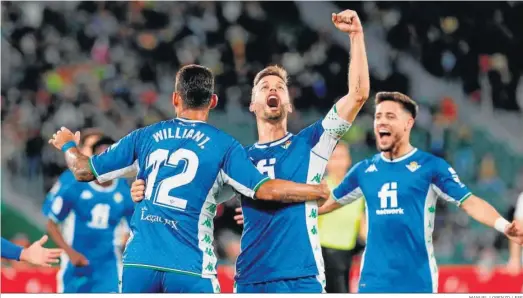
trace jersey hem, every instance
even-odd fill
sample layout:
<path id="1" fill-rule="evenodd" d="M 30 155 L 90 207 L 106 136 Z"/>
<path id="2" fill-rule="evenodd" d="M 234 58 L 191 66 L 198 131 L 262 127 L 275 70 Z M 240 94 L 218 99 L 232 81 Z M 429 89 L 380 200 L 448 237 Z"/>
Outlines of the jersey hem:
<path id="1" fill-rule="evenodd" d="M 259 182 L 256 185 L 253 189 L 254 193 L 256 193 L 259 188 L 266 182 L 271 179 L 268 177 L 267 177 L 263 179 Z"/>
<path id="2" fill-rule="evenodd" d="M 89 157 L 88 161 L 89 167 L 91 171 L 94 175 L 97 180 L 99 178 L 99 176 L 92 162 L 92 157 Z"/>
<path id="3" fill-rule="evenodd" d="M 192 276 L 196 276 L 206 278 L 210 278 L 216 275 L 217 274 L 205 275 L 199 273 L 187 271 L 176 269 L 169 268 L 157 266 L 141 264 L 129 263 L 124 263 L 123 266 L 126 267 L 132 267 L 139 268 L 156 270 L 165 272 L 169 272 L 183 274 Z"/>
<path id="4" fill-rule="evenodd" d="M 236 284 L 241 285 L 257 284 L 261 283 L 274 282 L 284 280 L 288 280 L 304 278 L 309 277 L 317 277 L 319 274 L 316 265 L 312 266 L 306 268 L 311 271 L 307 272 L 302 272 L 302 274 L 282 274 L 279 276 L 274 276 L 272 279 L 271 277 L 254 280 L 246 280 L 238 279 L 235 275 L 234 281 Z"/>

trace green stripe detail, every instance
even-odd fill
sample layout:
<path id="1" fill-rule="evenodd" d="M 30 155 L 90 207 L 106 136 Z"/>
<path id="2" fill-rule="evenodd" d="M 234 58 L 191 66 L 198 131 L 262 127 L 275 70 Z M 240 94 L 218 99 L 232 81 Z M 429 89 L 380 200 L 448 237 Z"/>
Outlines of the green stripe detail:
<path id="1" fill-rule="evenodd" d="M 92 157 L 89 157 L 88 162 L 91 172 L 94 174 L 95 178 L 97 178 L 97 180 L 99 176 L 92 162 Z"/>
<path id="2" fill-rule="evenodd" d="M 186 275 L 195 276 L 201 277 L 202 275 L 199 273 L 190 272 L 186 271 L 168 268 L 156 266 L 140 264 L 123 264 L 124 267 L 131 267 L 138 268 L 151 269 L 165 272 L 169 272 L 182 274 Z"/>
<path id="3" fill-rule="evenodd" d="M 459 200 L 459 205 L 463 204 L 463 202 L 467 199 L 472 196 L 472 193 L 470 192 L 468 193 Z"/>
<path id="4" fill-rule="evenodd" d="M 333 107 L 335 113 L 337 114 L 337 108 L 335 103 Z"/>
<path id="5" fill-rule="evenodd" d="M 265 178 L 258 183 L 254 188 L 253 191 L 256 192 L 257 192 L 257 191 L 261 186 L 262 185 L 266 182 L 270 180 L 270 179 L 271 178 L 267 177 Z"/>

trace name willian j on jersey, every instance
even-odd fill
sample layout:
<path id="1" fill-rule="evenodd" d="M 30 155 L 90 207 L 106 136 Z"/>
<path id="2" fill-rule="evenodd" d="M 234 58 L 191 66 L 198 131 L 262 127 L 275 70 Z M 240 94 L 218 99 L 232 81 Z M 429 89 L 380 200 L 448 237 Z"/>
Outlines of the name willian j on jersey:
<path id="1" fill-rule="evenodd" d="M 153 137 L 156 142 L 158 142 L 169 139 L 190 139 L 194 140 L 201 149 L 205 149 L 204 145 L 211 139 L 203 133 L 198 130 L 186 128 L 177 127 L 174 133 L 172 128 L 168 128 L 162 129 L 154 133 Z"/>

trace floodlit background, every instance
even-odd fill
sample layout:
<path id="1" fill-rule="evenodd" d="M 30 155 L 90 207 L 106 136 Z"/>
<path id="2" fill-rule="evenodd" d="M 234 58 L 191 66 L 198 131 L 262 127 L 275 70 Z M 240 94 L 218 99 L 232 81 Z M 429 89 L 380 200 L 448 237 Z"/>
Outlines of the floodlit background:
<path id="1" fill-rule="evenodd" d="M 73 130 L 96 126 L 114 138 L 120 138 L 132 130 L 174 116 L 170 99 L 176 71 L 183 65 L 193 63 L 203 64 L 214 71 L 220 101 L 209 122 L 233 135 L 246 146 L 258 140 L 254 118 L 247 110 L 253 76 L 267 64 L 281 64 L 291 75 L 290 91 L 296 110 L 289 118 L 289 131 L 296 132 L 323 116 L 337 99 L 347 92 L 348 38 L 331 24 L 330 13 L 350 8 L 357 11 L 363 23 L 371 76 L 371 98 L 344 139 L 349 143 L 353 164 L 375 152 L 372 130 L 373 94 L 379 91 L 398 91 L 408 94 L 422 106 L 412 138 L 415 146 L 447 159 L 474 193 L 488 200 L 507 218 L 511 219 L 517 198 L 523 191 L 523 25 L 523 2 L 400 2 L 170 2 L 142 1 L 130 2 L 2 2 L 1 79 L 1 159 L 2 188 L 1 235 L 25 245 L 45 232 L 45 219 L 40 210 L 45 195 L 65 167 L 63 155 L 46 142 L 61 125 Z M 483 227 L 453 206 L 440 202 L 437 207 L 435 249 L 439 264 L 459 281 L 450 285 L 443 282 L 448 291 L 475 291 L 482 277 L 486 283 L 504 273 L 490 270 L 496 264 L 505 264 L 508 258 L 507 243 L 496 231 Z M 231 268 L 238 252 L 241 229 L 232 219 L 236 202 L 231 201 L 220 208 L 216 220 L 217 251 L 225 268 Z M 29 292 L 51 291 L 55 289 L 53 272 L 28 271 L 25 264 L 2 262 L 2 281 L 5 292 L 6 283 Z M 468 280 L 466 268 L 483 268 L 482 274 L 474 273 L 478 281 Z M 471 264 L 475 267 L 444 267 L 448 265 Z M 521 279 L 512 278 L 521 287 Z"/>

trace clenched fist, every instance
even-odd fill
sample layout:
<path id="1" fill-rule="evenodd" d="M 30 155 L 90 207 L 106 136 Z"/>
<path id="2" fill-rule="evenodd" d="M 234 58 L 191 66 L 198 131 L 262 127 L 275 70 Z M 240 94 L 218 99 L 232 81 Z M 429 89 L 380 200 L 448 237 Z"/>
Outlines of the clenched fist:
<path id="1" fill-rule="evenodd" d="M 351 34 L 350 35 L 364 32 L 359 18 L 356 12 L 352 10 L 346 10 L 339 13 L 332 13 L 332 21 L 336 28 L 343 32 Z"/>

